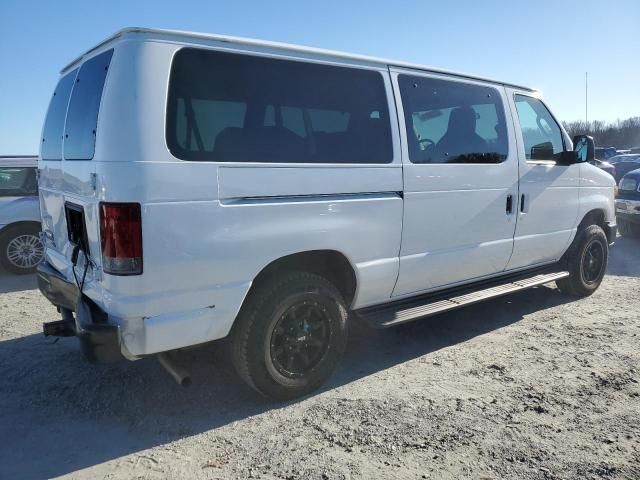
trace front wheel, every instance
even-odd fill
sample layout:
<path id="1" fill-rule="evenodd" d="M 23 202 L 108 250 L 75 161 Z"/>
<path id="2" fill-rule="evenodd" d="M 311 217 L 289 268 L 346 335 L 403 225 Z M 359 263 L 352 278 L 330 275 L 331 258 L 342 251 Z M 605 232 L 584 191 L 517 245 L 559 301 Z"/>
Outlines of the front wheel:
<path id="1" fill-rule="evenodd" d="M 564 293 L 578 297 L 585 297 L 591 295 L 599 286 L 605 274 L 608 261 L 608 241 L 603 229 L 597 225 L 591 225 L 579 232 L 567 255 L 567 266 L 570 276 L 556 281 L 559 289 Z"/>
<path id="2" fill-rule="evenodd" d="M 43 246 L 39 238 L 39 227 L 32 225 L 19 225 L 7 227 L 4 231 L 0 233 L 0 262 L 7 271 L 18 274 L 25 274 L 35 272 L 37 266 L 43 257 Z"/>
<path id="3" fill-rule="evenodd" d="M 269 283 L 258 286 L 250 295 L 242 309 L 232 331 L 231 342 L 232 359 L 238 373 L 251 387 L 266 396 L 281 400 L 285 400 L 302 396 L 316 389 L 329 378 L 342 355 L 346 346 L 347 334 L 347 308 L 341 295 L 334 285 L 321 276 L 305 272 L 288 273 Z"/>

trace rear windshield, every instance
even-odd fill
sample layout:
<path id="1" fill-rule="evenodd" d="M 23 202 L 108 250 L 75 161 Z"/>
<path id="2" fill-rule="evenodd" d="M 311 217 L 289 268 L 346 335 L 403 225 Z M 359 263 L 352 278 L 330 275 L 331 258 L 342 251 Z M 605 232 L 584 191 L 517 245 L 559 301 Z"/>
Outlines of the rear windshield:
<path id="1" fill-rule="evenodd" d="M 44 126 L 41 150 L 41 156 L 43 160 L 61 160 L 62 156 L 62 142 L 64 134 L 64 124 L 71 91 L 78 70 L 76 69 L 64 76 L 59 82 L 52 96 Z"/>
<path id="2" fill-rule="evenodd" d="M 167 119 L 167 143 L 173 155 L 181 159 L 224 162 L 386 163 L 392 161 L 392 148 L 389 114 L 383 79 L 380 73 L 373 71 L 186 48 L 178 52 L 174 58 L 170 80 Z"/>
<path id="3" fill-rule="evenodd" d="M 33 167 L 0 167 L 0 197 L 17 196 L 29 196 L 37 194 L 37 188 L 36 169 Z"/>
<path id="4" fill-rule="evenodd" d="M 82 65 L 76 78 L 68 109 L 65 129 L 64 156 L 65 160 L 89 160 L 93 158 L 94 152 L 98 113 L 107 71 L 114 50 L 109 50 L 88 60 Z"/>
<path id="5" fill-rule="evenodd" d="M 113 50 L 109 50 L 84 62 L 81 67 L 67 74 L 60 80 L 51 100 L 43 131 L 41 155 L 43 160 L 59 160 L 64 156 L 64 160 L 91 160 L 94 154 L 98 114 L 107 71 L 113 54 Z"/>

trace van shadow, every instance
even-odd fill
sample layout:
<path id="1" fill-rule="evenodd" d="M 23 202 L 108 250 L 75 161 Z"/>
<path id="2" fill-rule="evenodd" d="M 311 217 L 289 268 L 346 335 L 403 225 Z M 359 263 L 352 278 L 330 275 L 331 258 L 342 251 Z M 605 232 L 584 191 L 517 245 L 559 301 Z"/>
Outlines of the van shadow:
<path id="1" fill-rule="evenodd" d="M 37 334 L 0 342 L 0 424 L 5 432 L 0 438 L 0 478 L 36 479 L 56 477 L 203 432 L 211 432 L 232 422 L 243 420 L 270 410 L 285 409 L 293 403 L 275 403 L 263 399 L 243 385 L 235 376 L 221 342 L 183 352 L 179 358 L 180 363 L 191 371 L 194 382 L 188 390 L 177 387 L 156 361 L 149 359 L 112 365 L 89 365 L 81 361 L 76 339 L 51 340 Z M 298 402 L 322 402 L 322 393 L 346 386 L 372 374 L 517 322 L 530 312 L 549 308 L 571 301 L 553 288 L 539 287 L 390 330 L 371 330 L 358 324 L 352 329 L 348 350 L 338 370 L 321 392 Z"/>

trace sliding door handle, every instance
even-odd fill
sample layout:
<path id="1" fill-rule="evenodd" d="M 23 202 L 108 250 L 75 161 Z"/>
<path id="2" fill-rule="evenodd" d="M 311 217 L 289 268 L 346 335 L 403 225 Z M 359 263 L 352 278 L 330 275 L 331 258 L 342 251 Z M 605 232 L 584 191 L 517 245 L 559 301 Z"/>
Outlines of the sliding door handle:
<path id="1" fill-rule="evenodd" d="M 506 203 L 506 214 L 509 215 L 513 213 L 513 196 L 514 195 L 510 194 L 507 196 Z"/>
<path id="2" fill-rule="evenodd" d="M 520 212 L 522 213 L 526 213 L 528 209 L 526 208 L 525 203 L 526 199 L 525 194 L 522 194 L 520 200 Z"/>

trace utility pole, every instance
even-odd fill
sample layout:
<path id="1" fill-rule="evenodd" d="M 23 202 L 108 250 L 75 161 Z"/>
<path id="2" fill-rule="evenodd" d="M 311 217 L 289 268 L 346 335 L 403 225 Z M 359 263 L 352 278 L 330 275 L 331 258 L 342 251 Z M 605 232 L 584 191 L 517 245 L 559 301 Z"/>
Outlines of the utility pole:
<path id="1" fill-rule="evenodd" d="M 585 122 L 588 127 L 588 72 L 585 72 Z"/>

